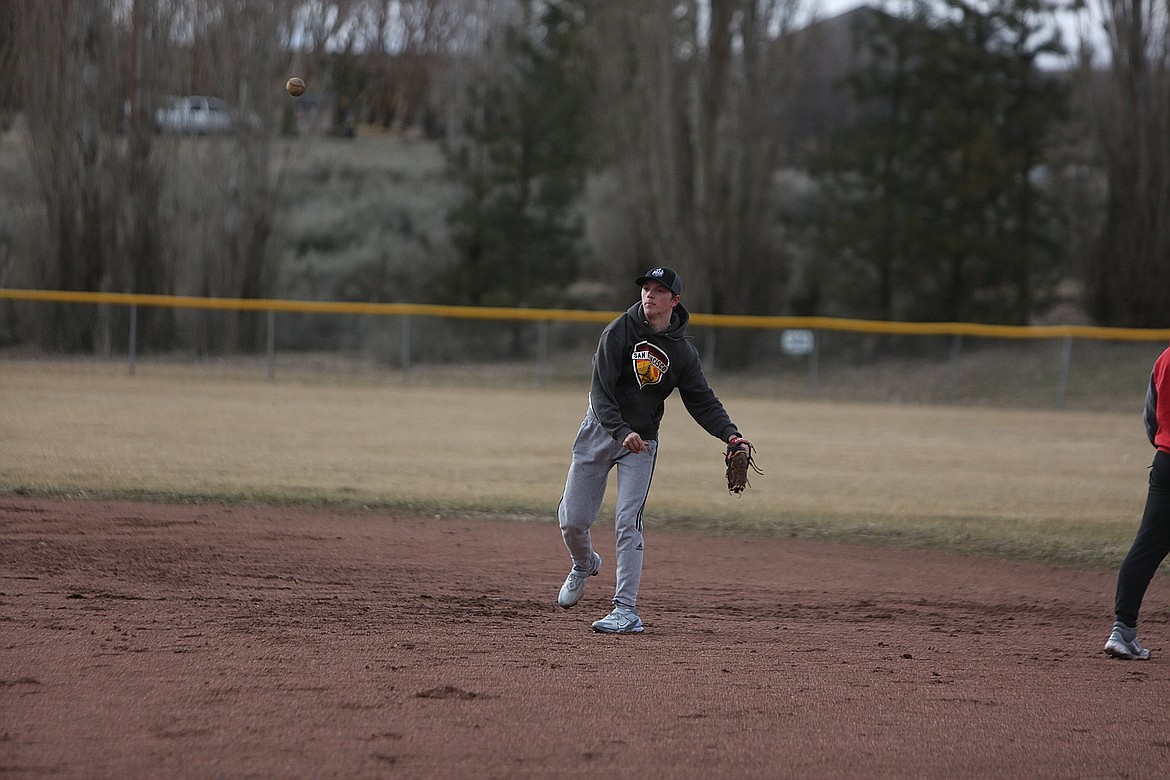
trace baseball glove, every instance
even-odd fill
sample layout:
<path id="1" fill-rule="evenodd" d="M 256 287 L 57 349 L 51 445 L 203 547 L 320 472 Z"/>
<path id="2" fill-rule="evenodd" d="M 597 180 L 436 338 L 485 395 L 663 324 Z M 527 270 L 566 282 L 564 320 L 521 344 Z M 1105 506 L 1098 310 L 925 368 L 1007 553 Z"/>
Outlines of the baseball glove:
<path id="1" fill-rule="evenodd" d="M 754 458 L 754 448 L 751 443 L 740 437 L 733 437 L 729 440 L 725 456 L 727 485 L 730 493 L 739 495 L 749 486 L 748 473 L 749 468 L 761 476 L 763 473 L 756 464 Z"/>

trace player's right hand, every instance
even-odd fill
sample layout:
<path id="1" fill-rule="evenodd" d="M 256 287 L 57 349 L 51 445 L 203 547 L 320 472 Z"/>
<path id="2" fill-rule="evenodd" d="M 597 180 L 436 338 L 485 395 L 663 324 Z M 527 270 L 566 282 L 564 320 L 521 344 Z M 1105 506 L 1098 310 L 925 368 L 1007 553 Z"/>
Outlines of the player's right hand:
<path id="1" fill-rule="evenodd" d="M 622 441 L 622 446 L 632 453 L 638 453 L 648 450 L 648 445 L 637 432 L 632 432 Z"/>

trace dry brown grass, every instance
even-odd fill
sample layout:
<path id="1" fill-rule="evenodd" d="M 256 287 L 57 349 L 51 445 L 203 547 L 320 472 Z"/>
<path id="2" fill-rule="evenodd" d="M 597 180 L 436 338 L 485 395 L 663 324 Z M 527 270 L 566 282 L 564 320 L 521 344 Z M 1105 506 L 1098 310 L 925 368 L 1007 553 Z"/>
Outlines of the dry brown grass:
<path id="1" fill-rule="evenodd" d="M 281 379 L 270 385 L 260 375 L 196 366 L 141 366 L 133 377 L 119 364 L 9 361 L 0 373 L 0 491 L 131 496 L 171 500 L 339 502 L 408 507 L 432 512 L 506 514 L 553 522 L 575 431 L 585 406 L 585 390 L 405 386 L 394 381 Z M 1116 565 L 1130 540 L 1141 510 L 1150 450 L 1135 414 L 788 401 L 722 393 L 722 397 L 742 429 L 756 443 L 765 472 L 742 498 L 730 497 L 722 485 L 721 445 L 692 423 L 677 400 L 669 406 L 648 517 L 651 523 L 674 523 L 730 531 L 850 538 L 958 549 L 1089 565 Z"/>

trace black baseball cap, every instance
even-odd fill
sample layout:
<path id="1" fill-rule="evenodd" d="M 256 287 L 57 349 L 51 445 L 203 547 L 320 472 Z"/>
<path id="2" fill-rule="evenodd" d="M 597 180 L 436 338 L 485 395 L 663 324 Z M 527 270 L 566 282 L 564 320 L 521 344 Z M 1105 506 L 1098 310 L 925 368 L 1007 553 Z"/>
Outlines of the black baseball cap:
<path id="1" fill-rule="evenodd" d="M 635 284 L 640 287 L 649 282 L 656 282 L 661 284 L 671 290 L 674 295 L 681 295 L 682 287 L 682 281 L 678 274 L 672 269 L 665 267 L 655 267 L 646 272 L 645 274 L 635 279 Z"/>

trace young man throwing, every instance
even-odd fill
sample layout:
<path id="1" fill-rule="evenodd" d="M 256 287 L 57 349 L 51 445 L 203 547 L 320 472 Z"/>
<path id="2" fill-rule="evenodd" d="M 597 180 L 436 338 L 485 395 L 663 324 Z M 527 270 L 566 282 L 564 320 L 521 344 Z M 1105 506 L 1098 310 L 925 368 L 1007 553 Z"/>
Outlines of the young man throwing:
<path id="1" fill-rule="evenodd" d="M 599 572 L 603 559 L 594 550 L 590 530 L 597 518 L 611 469 L 617 467 L 616 538 L 616 588 L 611 612 L 591 626 L 604 633 L 641 633 L 644 627 L 636 609 L 643 562 L 643 514 L 656 462 L 659 428 L 664 412 L 664 401 L 677 388 L 687 411 L 701 427 L 730 446 L 748 446 L 705 377 L 696 347 L 684 335 L 690 315 L 681 302 L 682 281 L 671 268 L 659 267 L 634 280 L 641 288 L 640 300 L 603 330 L 594 359 L 588 408 L 573 445 L 572 459 L 558 512 L 560 528 L 573 565 L 558 595 L 558 605 L 569 609 L 581 600 L 587 579 Z"/>

